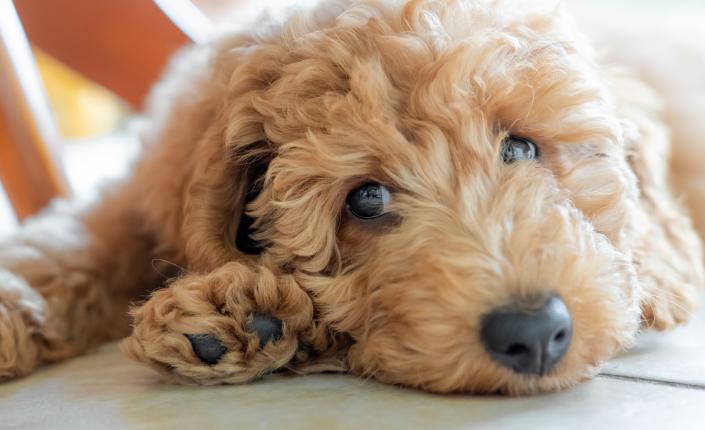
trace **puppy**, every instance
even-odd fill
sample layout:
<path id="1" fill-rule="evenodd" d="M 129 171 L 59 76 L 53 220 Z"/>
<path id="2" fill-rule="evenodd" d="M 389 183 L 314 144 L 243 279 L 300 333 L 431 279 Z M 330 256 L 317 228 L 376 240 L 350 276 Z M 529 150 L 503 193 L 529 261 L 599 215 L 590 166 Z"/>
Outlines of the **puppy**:
<path id="1" fill-rule="evenodd" d="M 37 365 L 73 357 L 98 343 L 131 333 L 126 312 L 131 302 L 132 332 L 121 344 L 129 357 L 148 364 L 173 381 L 189 384 L 244 383 L 279 369 L 296 372 L 341 371 L 434 392 L 527 394 L 570 387 L 594 373 L 599 364 L 630 345 L 640 326 L 667 329 L 688 320 L 703 282 L 702 247 L 688 217 L 669 189 L 669 139 L 649 89 L 622 71 L 600 65 L 566 13 L 515 2 L 486 0 L 326 1 L 310 11 L 299 11 L 282 22 L 262 20 L 249 32 L 226 35 L 181 53 L 153 94 L 145 117 L 144 152 L 129 178 L 105 192 L 100 202 L 88 208 L 56 205 L 0 245 L 0 379 L 29 374 Z"/>

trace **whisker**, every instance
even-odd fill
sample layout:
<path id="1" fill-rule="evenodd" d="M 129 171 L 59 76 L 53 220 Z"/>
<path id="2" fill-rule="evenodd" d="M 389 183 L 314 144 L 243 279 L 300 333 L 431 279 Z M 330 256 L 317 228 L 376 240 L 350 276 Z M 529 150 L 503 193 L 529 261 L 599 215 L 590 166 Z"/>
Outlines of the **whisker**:
<path id="1" fill-rule="evenodd" d="M 179 269 L 179 275 L 183 275 L 188 274 L 188 270 L 181 266 L 177 264 L 167 260 L 163 259 L 155 259 L 157 258 L 151 260 L 151 267 L 160 275 L 165 279 L 171 279 L 175 276 L 170 276 L 162 272 L 157 265 L 157 263 L 163 263 L 172 267 Z"/>
<path id="2" fill-rule="evenodd" d="M 279 369 L 283 368 L 299 376 L 302 376 L 306 374 L 302 372 L 289 365 L 289 362 L 287 362 L 282 365 L 276 368 Z M 263 351 L 261 351 L 262 354 L 276 363 L 277 361 L 272 355 L 267 353 Z"/>

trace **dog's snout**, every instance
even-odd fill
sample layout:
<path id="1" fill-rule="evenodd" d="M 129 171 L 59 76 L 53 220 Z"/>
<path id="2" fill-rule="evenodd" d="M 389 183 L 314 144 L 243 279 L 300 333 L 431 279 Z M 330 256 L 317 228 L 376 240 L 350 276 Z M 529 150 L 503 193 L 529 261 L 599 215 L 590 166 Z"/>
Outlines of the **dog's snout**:
<path id="1" fill-rule="evenodd" d="M 481 338 L 487 350 L 494 361 L 521 374 L 545 375 L 557 364 L 567 351 L 570 345 L 572 334 L 572 320 L 568 309 L 561 298 L 553 296 L 538 306 L 531 307 L 519 305 L 498 309 L 485 316 L 482 321 Z"/>

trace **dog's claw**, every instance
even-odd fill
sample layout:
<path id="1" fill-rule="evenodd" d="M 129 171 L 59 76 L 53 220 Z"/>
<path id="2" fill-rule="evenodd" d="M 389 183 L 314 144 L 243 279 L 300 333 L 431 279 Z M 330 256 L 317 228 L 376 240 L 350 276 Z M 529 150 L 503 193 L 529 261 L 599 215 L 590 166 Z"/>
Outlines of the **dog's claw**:
<path id="1" fill-rule="evenodd" d="M 209 334 L 186 334 L 185 336 L 188 338 L 197 357 L 206 364 L 213 365 L 217 364 L 225 353 L 227 349 L 216 336 Z"/>
<path id="2" fill-rule="evenodd" d="M 259 339 L 259 346 L 261 350 L 269 341 L 276 341 L 282 337 L 282 323 L 279 319 L 266 314 L 258 313 L 253 313 L 247 327 L 249 331 L 257 335 Z"/>

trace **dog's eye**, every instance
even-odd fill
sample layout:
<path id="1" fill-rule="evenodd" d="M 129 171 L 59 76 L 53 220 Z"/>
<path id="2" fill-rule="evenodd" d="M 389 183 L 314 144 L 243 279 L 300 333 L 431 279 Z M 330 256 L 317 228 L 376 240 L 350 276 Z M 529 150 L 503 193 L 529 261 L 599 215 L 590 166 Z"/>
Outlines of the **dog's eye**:
<path id="1" fill-rule="evenodd" d="M 536 144 L 529 140 L 511 135 L 505 139 L 503 143 L 502 156 L 504 163 L 509 164 L 520 161 L 532 160 L 538 158 L 539 152 Z"/>
<path id="2" fill-rule="evenodd" d="M 377 183 L 369 183 L 351 191 L 347 197 L 347 207 L 350 213 L 356 217 L 362 219 L 372 219 L 380 217 L 385 214 L 385 211 L 391 200 L 391 194 L 387 188 Z"/>

